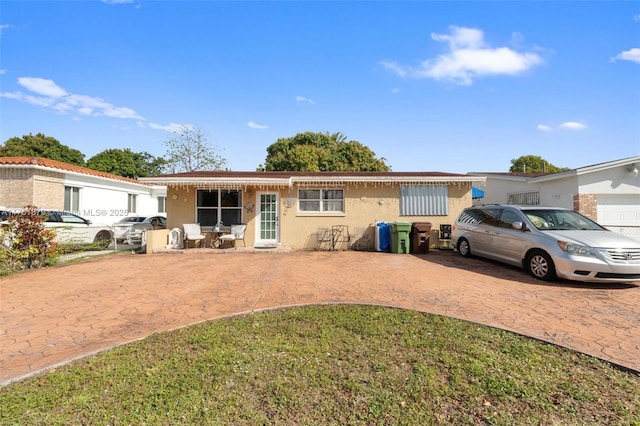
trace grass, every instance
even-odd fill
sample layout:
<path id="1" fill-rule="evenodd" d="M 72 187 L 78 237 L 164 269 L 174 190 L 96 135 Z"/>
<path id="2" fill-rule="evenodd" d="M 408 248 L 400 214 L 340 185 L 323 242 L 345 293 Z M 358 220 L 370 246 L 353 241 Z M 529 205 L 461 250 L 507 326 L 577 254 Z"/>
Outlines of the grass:
<path id="1" fill-rule="evenodd" d="M 110 350 L 56 370 L 0 389 L 0 424 L 169 425 L 184 424 L 221 425 L 304 425 L 555 424 L 601 424 L 640 425 L 640 378 L 597 359 L 511 333 L 435 315 L 381 307 L 337 305 L 293 308 L 213 321 L 162 334 Z"/>

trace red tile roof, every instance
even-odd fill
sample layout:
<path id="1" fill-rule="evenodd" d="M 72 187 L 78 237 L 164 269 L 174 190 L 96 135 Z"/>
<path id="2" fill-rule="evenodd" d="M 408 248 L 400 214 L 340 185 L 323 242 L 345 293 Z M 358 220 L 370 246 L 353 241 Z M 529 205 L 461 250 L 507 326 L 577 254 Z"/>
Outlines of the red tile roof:
<path id="1" fill-rule="evenodd" d="M 34 166 L 42 167 L 83 174 L 116 180 L 139 184 L 145 184 L 137 180 L 104 172 L 94 170 L 54 160 L 38 157 L 0 157 L 0 165 Z"/>

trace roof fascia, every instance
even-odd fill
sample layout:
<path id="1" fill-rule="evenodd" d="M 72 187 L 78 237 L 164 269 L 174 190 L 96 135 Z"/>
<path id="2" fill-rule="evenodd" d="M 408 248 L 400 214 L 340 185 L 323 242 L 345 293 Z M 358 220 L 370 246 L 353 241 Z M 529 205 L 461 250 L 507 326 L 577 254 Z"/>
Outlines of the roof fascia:
<path id="1" fill-rule="evenodd" d="M 525 182 L 533 178 L 524 176 L 518 176 L 506 174 L 495 173 L 485 173 L 473 172 L 467 174 L 470 176 L 479 176 L 487 178 L 505 180 L 518 181 Z"/>
<path id="2" fill-rule="evenodd" d="M 482 184 L 486 183 L 486 178 L 481 176 L 476 177 L 460 176 L 410 176 L 405 176 L 333 176 L 295 176 L 287 178 L 266 178 L 254 177 L 238 178 L 210 177 L 174 178 L 150 177 L 140 178 L 141 181 L 169 186 L 215 185 L 228 186 L 250 186 L 254 185 L 261 186 L 280 186 L 291 187 L 296 184 L 346 184 L 351 183 L 370 184 L 388 184 L 395 183 L 400 184 L 469 183 L 473 184 L 477 183 Z"/>
<path id="3" fill-rule="evenodd" d="M 532 182 L 541 182 L 554 180 L 583 175 L 591 173 L 598 172 L 632 164 L 635 163 L 640 163 L 640 156 L 636 156 L 627 158 L 583 167 L 565 172 L 548 175 L 532 179 Z"/>

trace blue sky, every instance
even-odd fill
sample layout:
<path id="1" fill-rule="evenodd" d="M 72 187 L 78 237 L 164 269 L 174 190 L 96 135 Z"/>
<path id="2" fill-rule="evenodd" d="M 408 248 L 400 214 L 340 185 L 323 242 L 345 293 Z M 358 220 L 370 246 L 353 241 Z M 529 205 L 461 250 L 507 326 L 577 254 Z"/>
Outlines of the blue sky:
<path id="1" fill-rule="evenodd" d="M 506 171 L 520 155 L 538 155 L 557 166 L 575 168 L 640 154 L 640 1 L 586 1 L 414 2 L 322 1 L 255 2 L 245 1 L 8 1 L 0 3 L 0 143 L 15 136 L 41 132 L 85 153 L 86 159 L 108 148 L 129 148 L 162 157 L 168 132 L 180 125 L 198 126 L 220 150 L 230 170 L 253 170 L 266 159 L 266 148 L 278 139 L 306 131 L 340 133 L 369 147 L 396 171 Z"/>

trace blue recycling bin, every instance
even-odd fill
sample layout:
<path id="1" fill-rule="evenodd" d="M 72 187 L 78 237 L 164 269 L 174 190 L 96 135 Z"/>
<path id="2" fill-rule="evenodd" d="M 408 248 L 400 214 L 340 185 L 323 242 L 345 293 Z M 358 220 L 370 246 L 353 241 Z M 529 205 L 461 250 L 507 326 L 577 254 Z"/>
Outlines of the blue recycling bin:
<path id="1" fill-rule="evenodd" d="M 375 237 L 375 247 L 376 251 L 389 252 L 391 247 L 391 224 L 384 222 L 376 222 Z"/>

